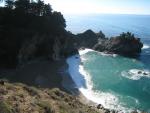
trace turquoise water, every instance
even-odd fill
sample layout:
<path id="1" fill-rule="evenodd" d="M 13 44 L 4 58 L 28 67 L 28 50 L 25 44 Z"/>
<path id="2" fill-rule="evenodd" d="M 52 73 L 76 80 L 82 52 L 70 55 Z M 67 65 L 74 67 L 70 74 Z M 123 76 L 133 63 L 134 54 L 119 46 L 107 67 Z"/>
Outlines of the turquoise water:
<path id="1" fill-rule="evenodd" d="M 143 62 L 142 63 L 142 58 L 141 56 L 141 60 L 137 59 L 126 58 L 121 56 L 103 55 L 97 52 L 89 52 L 81 56 L 84 59 L 83 64 L 85 71 L 89 73 L 91 77 L 91 79 L 93 83 L 93 90 L 96 91 L 101 91 L 106 93 L 110 93 L 116 96 L 119 100 L 119 104 L 124 107 L 131 109 L 137 109 L 141 110 L 148 111 L 150 112 L 150 75 L 146 76 L 142 75 L 141 77 L 134 75 L 134 71 L 136 74 L 136 70 L 144 70 L 148 71 L 150 69 L 149 60 L 147 63 Z M 129 71 L 133 70 L 134 69 L 133 73 L 129 74 Z M 150 60 L 149 56 L 147 56 L 149 59 Z"/>
<path id="2" fill-rule="evenodd" d="M 115 36 L 120 34 L 120 33 L 129 31 L 133 33 L 138 37 L 141 38 L 142 42 L 144 43 L 144 47 L 141 54 L 138 58 L 126 58 L 121 56 L 107 55 L 103 55 L 97 52 L 89 52 L 81 56 L 81 57 L 86 60 L 82 60 L 84 69 L 87 73 L 89 73 L 93 87 L 93 91 L 98 92 L 104 92 L 104 95 L 109 93 L 110 94 L 114 95 L 117 99 L 118 103 L 113 105 L 120 105 L 126 108 L 134 110 L 137 109 L 144 111 L 150 112 L 150 15 L 113 15 L 103 14 L 101 15 L 65 15 L 65 16 L 67 23 L 67 27 L 66 29 L 74 33 L 80 33 L 88 29 L 92 29 L 93 31 L 97 32 L 101 30 L 107 35 L 105 36 Z M 142 71 L 139 74 L 138 71 Z M 146 75 L 142 73 L 147 73 L 147 75 Z M 105 96 L 101 96 L 104 97 L 105 99 Z"/>

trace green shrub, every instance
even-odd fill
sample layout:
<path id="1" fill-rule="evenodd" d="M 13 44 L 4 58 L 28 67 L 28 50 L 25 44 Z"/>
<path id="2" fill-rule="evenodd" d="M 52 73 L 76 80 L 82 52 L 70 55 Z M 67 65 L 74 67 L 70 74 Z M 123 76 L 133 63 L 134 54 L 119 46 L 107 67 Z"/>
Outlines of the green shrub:
<path id="1" fill-rule="evenodd" d="M 0 101 L 0 113 L 13 113 L 13 109 L 12 108 L 8 103 L 4 101 Z"/>
<path id="2" fill-rule="evenodd" d="M 44 112 L 47 113 L 55 113 L 55 110 L 54 109 L 50 103 L 46 101 L 41 101 L 37 104 L 46 111 Z"/>
<path id="3" fill-rule="evenodd" d="M 39 95 L 39 90 L 37 88 L 33 87 L 24 86 L 23 88 L 27 91 L 28 91 L 31 96 Z"/>

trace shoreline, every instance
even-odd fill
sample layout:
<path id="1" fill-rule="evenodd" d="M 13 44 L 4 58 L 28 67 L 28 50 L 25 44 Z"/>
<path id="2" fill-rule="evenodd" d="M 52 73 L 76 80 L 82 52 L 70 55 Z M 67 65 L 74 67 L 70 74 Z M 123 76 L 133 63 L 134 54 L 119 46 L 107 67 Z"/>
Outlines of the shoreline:
<path id="1" fill-rule="evenodd" d="M 64 66 L 63 67 L 65 71 L 62 73 L 60 73 L 62 77 L 62 86 L 64 89 L 65 90 L 66 90 L 70 93 L 78 98 L 79 98 L 80 101 L 84 104 L 89 105 L 87 106 L 92 106 L 97 107 L 95 106 L 96 104 L 95 103 L 87 99 L 77 87 L 77 86 L 71 76 L 68 70 L 69 66 L 68 67 L 67 58 L 64 63 Z"/>
<path id="2" fill-rule="evenodd" d="M 129 112 L 133 112 L 137 113 L 139 111 L 134 111 L 134 109 L 129 109 L 124 107 L 119 104 L 118 103 L 118 99 L 113 95 L 108 93 L 100 92 L 100 95 L 99 92 L 92 91 L 93 84 L 92 86 L 90 75 L 86 72 L 84 70 L 83 63 L 82 65 L 82 60 L 83 60 L 80 55 L 86 54 L 88 52 L 93 51 L 95 50 L 87 49 L 86 48 L 84 49 L 79 50 L 79 54 L 72 56 L 66 59 L 66 62 L 68 66 L 67 73 L 69 77 L 69 78 L 73 83 L 74 85 L 72 86 L 76 88 L 68 89 L 72 92 L 74 92 L 76 90 L 78 91 L 78 95 L 74 95 L 80 98 L 78 99 L 82 101 L 81 102 L 87 105 L 92 106 L 102 112 L 108 111 L 109 112 L 119 112 L 124 113 Z M 99 52 L 97 52 L 104 56 L 108 55 L 112 55 L 110 56 L 115 57 L 118 55 L 114 54 L 107 54 Z M 82 85 L 83 80 L 85 81 L 85 85 L 84 82 Z M 68 63 L 68 59 L 70 60 Z M 83 86 L 86 85 L 87 87 Z M 114 107 L 115 105 L 116 107 L 116 108 Z M 76 63 L 77 61 L 77 65 Z M 70 69 L 71 68 L 73 69 Z"/>
<path id="3" fill-rule="evenodd" d="M 65 70 L 65 71 L 62 75 L 63 80 L 62 81 L 62 86 L 67 90 L 70 92 L 71 92 L 71 94 L 77 97 L 81 102 L 82 103 L 89 106 L 93 107 L 99 110 L 99 112 L 103 112 L 101 113 L 108 112 L 112 112 L 110 111 L 114 112 L 114 110 L 113 109 L 109 109 L 105 108 L 102 104 L 94 102 L 94 101 L 89 99 L 87 94 L 86 96 L 85 93 L 87 93 L 88 95 L 88 93 L 83 87 L 82 89 L 82 85 L 80 88 L 81 83 L 79 86 L 77 83 L 78 82 L 73 80 L 75 79 L 71 77 L 76 77 L 74 76 L 78 74 L 77 73 L 73 75 L 72 76 L 69 70 L 69 65 L 68 60 L 70 57 L 66 59 Z M 70 56 L 73 57 L 76 59 L 80 60 L 80 64 L 78 65 L 82 65 L 82 64 L 81 60 L 80 55 L 84 54 L 90 51 L 94 51 L 90 49 L 83 49 L 82 53 L 81 50 L 78 56 L 78 54 L 76 55 Z M 82 79 L 86 80 L 87 79 L 83 77 L 85 76 L 81 76 Z M 75 64 L 74 65 L 75 68 L 73 69 L 76 69 Z M 84 94 L 83 92 L 84 90 L 85 92 Z M 79 79 L 78 79 L 79 81 L 81 80 Z M 86 82 L 85 85 L 87 85 Z M 80 75 L 82 75 L 81 73 Z"/>

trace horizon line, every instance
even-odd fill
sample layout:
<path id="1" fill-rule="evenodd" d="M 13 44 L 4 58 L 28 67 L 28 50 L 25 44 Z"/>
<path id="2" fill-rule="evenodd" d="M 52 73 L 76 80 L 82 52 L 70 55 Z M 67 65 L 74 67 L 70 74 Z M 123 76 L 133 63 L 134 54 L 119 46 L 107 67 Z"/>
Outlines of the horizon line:
<path id="1" fill-rule="evenodd" d="M 138 13 L 140 14 L 134 13 L 64 13 L 60 11 L 57 12 L 60 12 L 64 15 L 102 15 L 100 14 L 109 15 L 131 15 L 144 16 L 150 16 L 150 14 L 144 14 Z"/>

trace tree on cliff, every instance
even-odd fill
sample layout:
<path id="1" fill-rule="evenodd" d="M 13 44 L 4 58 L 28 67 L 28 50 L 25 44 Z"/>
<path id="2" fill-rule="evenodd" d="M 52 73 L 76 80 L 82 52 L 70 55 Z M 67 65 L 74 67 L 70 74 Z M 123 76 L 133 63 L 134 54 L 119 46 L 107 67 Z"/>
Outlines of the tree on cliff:
<path id="1" fill-rule="evenodd" d="M 52 45 L 55 39 L 55 37 L 58 37 L 65 33 L 66 22 L 63 16 L 60 12 L 53 11 L 50 4 L 45 4 L 43 1 L 39 0 L 35 1 L 25 0 L 5 0 L 5 7 L 0 7 L 0 58 L 6 65 L 8 61 L 9 62 L 13 64 L 16 62 L 18 53 L 24 42 L 28 41 L 26 40 L 31 40 L 34 35 L 38 34 L 42 36 L 43 35 L 51 36 L 51 38 L 49 38 L 50 45 Z"/>
<path id="2" fill-rule="evenodd" d="M 97 36 L 100 38 L 105 38 L 105 35 L 101 30 L 98 34 L 97 32 Z"/>
<path id="3" fill-rule="evenodd" d="M 6 7 L 10 8 L 11 10 L 13 8 L 14 4 L 14 0 L 6 0 L 5 3 L 6 3 Z"/>
<path id="4" fill-rule="evenodd" d="M 121 33 L 119 37 L 122 38 L 126 38 L 129 39 L 127 38 L 131 39 L 135 38 L 134 34 L 133 34 L 130 32 L 124 33 L 123 31 L 122 35 Z"/>

